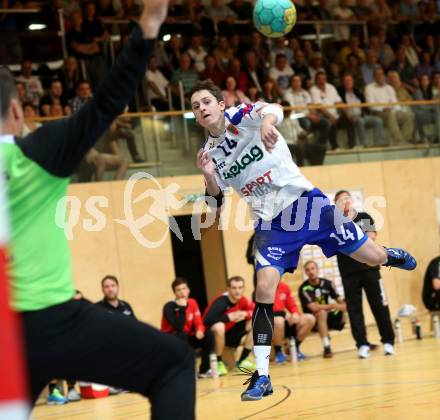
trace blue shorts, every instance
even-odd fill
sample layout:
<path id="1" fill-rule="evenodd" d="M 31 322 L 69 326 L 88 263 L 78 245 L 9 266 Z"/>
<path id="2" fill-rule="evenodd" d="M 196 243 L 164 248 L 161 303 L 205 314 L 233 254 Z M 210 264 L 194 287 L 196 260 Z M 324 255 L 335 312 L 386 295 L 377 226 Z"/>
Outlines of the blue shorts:
<path id="1" fill-rule="evenodd" d="M 301 249 L 306 244 L 319 246 L 327 258 L 340 253 L 349 255 L 361 247 L 368 238 L 356 224 L 342 214 L 340 210 L 336 208 L 320 190 L 315 188 L 311 191 L 303 193 L 300 198 L 285 209 L 271 221 L 264 221 L 260 219 L 257 223 L 255 229 L 255 265 L 257 271 L 262 268 L 271 266 L 278 269 L 282 275 L 286 271 L 292 272 L 297 266 Z"/>

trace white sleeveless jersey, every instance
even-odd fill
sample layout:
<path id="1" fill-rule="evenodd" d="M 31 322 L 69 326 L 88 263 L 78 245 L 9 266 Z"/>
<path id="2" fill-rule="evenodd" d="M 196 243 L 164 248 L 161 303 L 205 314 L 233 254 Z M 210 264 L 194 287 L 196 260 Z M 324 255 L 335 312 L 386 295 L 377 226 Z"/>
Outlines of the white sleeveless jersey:
<path id="1" fill-rule="evenodd" d="M 271 153 L 267 152 L 262 142 L 260 130 L 262 119 L 257 111 L 267 104 L 262 102 L 258 102 L 254 104 L 243 104 L 237 107 L 228 108 L 225 113 L 225 120 L 226 128 L 224 134 L 219 137 L 208 137 L 203 150 L 207 150 L 216 167 L 216 181 L 222 190 L 231 187 L 249 204 L 255 217 L 265 220 L 271 220 L 285 208 L 295 201 L 306 191 L 312 190 L 313 186 L 302 174 L 292 159 L 291 155 L 284 138 L 280 135 L 276 144 Z"/>

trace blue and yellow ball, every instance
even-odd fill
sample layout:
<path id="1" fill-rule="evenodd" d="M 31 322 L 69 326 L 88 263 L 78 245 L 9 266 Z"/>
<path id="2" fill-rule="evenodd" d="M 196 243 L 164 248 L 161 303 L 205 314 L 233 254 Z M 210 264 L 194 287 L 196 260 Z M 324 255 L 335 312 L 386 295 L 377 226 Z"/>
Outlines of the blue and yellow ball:
<path id="1" fill-rule="evenodd" d="M 296 10 L 295 6 L 291 0 L 258 0 L 254 8 L 253 17 L 255 27 L 259 32 L 268 37 L 277 38 L 285 35 L 292 30 L 296 22 Z"/>

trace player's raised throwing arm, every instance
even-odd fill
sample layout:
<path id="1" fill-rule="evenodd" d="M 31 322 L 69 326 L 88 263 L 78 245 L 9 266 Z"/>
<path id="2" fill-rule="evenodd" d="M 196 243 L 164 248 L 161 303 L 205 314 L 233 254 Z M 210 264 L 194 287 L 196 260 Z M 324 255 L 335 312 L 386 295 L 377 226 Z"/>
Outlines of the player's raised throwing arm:
<path id="1" fill-rule="evenodd" d="M 92 99 L 75 114 L 68 118 L 45 124 L 44 126 L 20 141 L 20 145 L 25 154 L 52 174 L 61 177 L 67 177 L 71 175 L 86 153 L 95 143 L 116 117 L 121 114 L 128 103 L 134 95 L 138 84 L 144 77 L 149 57 L 153 50 L 155 41 L 161 25 L 167 14 L 168 0 L 144 0 L 144 9 L 139 21 L 139 26 L 134 29 L 127 44 L 123 49 L 113 67 L 97 88 Z"/>

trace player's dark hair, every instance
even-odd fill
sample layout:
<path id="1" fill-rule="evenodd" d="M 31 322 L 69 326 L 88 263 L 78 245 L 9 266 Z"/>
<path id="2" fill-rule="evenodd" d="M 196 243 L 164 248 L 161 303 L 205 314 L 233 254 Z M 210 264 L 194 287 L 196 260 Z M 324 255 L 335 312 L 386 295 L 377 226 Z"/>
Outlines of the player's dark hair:
<path id="1" fill-rule="evenodd" d="M 224 98 L 221 89 L 216 85 L 214 83 L 211 79 L 204 79 L 206 80 L 198 81 L 195 85 L 190 91 L 188 95 L 190 99 L 191 98 L 193 94 L 197 92 L 202 90 L 206 90 L 210 92 L 216 99 L 218 102 L 223 101 L 224 101 Z"/>
<path id="2" fill-rule="evenodd" d="M 343 194 L 348 194 L 351 198 L 351 195 L 349 191 L 345 190 L 340 190 L 335 194 L 334 201 L 336 202 L 338 200 L 339 196 Z"/>
<path id="3" fill-rule="evenodd" d="M 189 287 L 188 281 L 185 278 L 181 277 L 177 277 L 172 283 L 171 285 L 173 292 L 175 291 L 176 287 L 181 286 L 179 285 L 185 284 Z"/>
<path id="4" fill-rule="evenodd" d="M 5 119 L 9 111 L 10 103 L 13 98 L 18 98 L 16 87 L 15 80 L 12 74 L 9 69 L 5 67 L 1 67 L 0 70 L 0 120 Z"/>
<path id="5" fill-rule="evenodd" d="M 243 282 L 244 285 L 245 281 L 243 277 L 239 276 L 232 276 L 234 277 L 230 277 L 227 281 L 227 286 L 230 287 L 232 282 Z"/>
<path id="6" fill-rule="evenodd" d="M 106 275 L 106 277 L 105 275 L 101 281 L 101 287 L 103 287 L 104 282 L 109 279 L 113 281 L 119 286 L 119 282 L 117 278 L 115 276 L 111 275 Z"/>
<path id="7" fill-rule="evenodd" d="M 318 268 L 318 265 L 316 261 L 312 260 L 308 260 L 303 266 L 304 270 L 308 265 L 313 264 Z"/>

